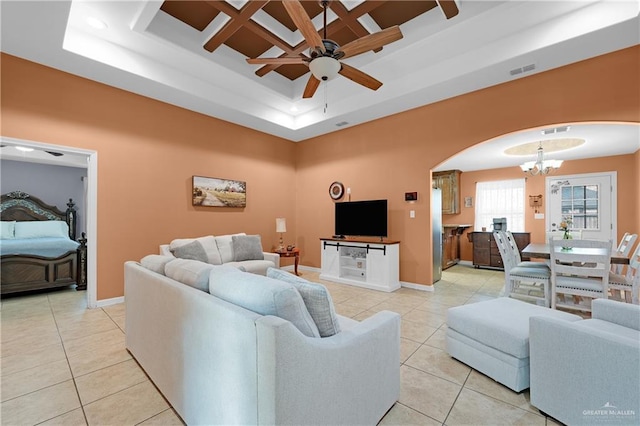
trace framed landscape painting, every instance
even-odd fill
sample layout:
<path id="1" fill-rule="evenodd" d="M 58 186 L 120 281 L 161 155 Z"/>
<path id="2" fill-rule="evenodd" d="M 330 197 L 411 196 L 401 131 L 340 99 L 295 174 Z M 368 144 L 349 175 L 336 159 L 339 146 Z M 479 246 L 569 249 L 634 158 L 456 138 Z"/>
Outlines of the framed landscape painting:
<path id="1" fill-rule="evenodd" d="M 192 204 L 195 206 L 218 207 L 246 207 L 246 182 L 227 179 L 213 178 L 197 176 L 193 176 L 192 195 Z"/>

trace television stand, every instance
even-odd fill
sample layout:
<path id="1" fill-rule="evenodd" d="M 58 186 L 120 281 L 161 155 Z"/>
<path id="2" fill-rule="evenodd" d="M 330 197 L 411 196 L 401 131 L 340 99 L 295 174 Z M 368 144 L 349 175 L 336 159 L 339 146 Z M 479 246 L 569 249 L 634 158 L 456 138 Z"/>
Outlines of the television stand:
<path id="1" fill-rule="evenodd" d="M 351 238 L 342 239 L 334 238 L 321 238 L 321 270 L 320 279 L 381 291 L 390 292 L 400 288 L 399 273 L 399 241 L 378 241 L 378 238 L 361 239 Z"/>

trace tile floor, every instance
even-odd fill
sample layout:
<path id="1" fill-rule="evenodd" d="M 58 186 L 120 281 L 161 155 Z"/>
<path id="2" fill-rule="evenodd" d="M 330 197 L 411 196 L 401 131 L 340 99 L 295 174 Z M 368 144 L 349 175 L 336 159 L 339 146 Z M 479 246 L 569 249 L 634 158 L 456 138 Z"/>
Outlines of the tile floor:
<path id="1" fill-rule="evenodd" d="M 1 302 L 1 400 L 0 413 L 2 425 L 138 425 L 182 425 L 181 420 L 124 348 L 124 304 L 90 310 L 86 308 L 85 292 L 64 290 L 43 294 L 6 298 Z M 444 272 L 442 281 L 437 282 L 434 293 L 403 288 L 390 294 L 326 282 L 339 314 L 361 320 L 381 310 L 391 310 L 402 314 L 401 355 L 401 392 L 399 401 L 381 421 L 380 425 L 536 425 L 555 424 L 552 419 L 546 418 L 530 405 L 528 391 L 516 393 L 449 357 L 444 350 L 446 308 L 496 297 L 504 282 L 503 273 L 458 265 Z M 302 275 L 309 280 L 318 281 L 318 273 L 302 270 Z"/>

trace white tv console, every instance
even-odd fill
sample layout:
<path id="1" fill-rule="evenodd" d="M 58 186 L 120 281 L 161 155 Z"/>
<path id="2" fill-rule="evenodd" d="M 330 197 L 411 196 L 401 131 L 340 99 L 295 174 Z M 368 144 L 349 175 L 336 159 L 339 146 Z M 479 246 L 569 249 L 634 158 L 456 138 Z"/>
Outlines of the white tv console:
<path id="1" fill-rule="evenodd" d="M 399 241 L 376 241 L 372 239 L 349 239 L 321 238 L 321 270 L 320 279 L 388 292 L 392 292 L 400 287 L 399 274 Z"/>

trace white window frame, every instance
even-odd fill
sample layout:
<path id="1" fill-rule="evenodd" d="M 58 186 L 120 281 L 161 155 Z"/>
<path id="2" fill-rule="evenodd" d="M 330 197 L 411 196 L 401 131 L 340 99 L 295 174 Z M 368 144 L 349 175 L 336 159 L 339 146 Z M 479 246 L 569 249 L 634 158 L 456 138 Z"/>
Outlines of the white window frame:
<path id="1" fill-rule="evenodd" d="M 481 182 L 476 183 L 475 223 L 474 228 L 477 232 L 483 228 L 492 231 L 493 218 L 507 217 L 507 229 L 514 232 L 525 232 L 525 200 L 526 180 L 522 178 L 520 179 L 514 179 L 497 181 Z"/>

